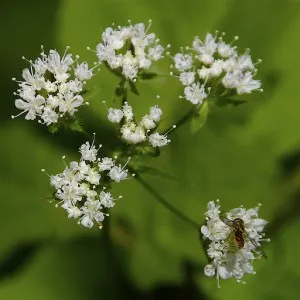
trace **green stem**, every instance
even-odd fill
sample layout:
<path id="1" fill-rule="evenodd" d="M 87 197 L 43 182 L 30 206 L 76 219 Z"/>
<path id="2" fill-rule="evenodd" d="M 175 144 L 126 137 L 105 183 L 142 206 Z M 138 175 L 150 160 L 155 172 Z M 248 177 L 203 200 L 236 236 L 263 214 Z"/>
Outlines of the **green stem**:
<path id="1" fill-rule="evenodd" d="M 124 106 L 127 101 L 127 93 L 126 80 L 125 82 L 124 80 L 123 85 L 120 86 L 123 88 L 122 102 L 122 106 Z"/>
<path id="2" fill-rule="evenodd" d="M 160 195 L 158 191 L 155 190 L 152 186 L 148 184 L 146 180 L 145 180 L 136 172 L 132 169 L 133 173 L 135 173 L 135 179 L 152 195 L 153 195 L 156 200 L 175 215 L 183 221 L 195 228 L 199 232 L 201 227 L 198 223 L 191 219 L 176 208 Z"/>
<path id="3" fill-rule="evenodd" d="M 200 111 L 202 106 L 206 100 L 203 100 L 200 104 L 196 105 L 195 105 L 180 119 L 173 125 L 168 128 L 165 132 L 164 134 L 170 132 L 169 135 L 181 126 L 188 122 L 188 121 L 192 119 L 192 118 L 196 113 Z M 172 129 L 174 128 L 174 125 L 176 125 L 176 129 Z"/>

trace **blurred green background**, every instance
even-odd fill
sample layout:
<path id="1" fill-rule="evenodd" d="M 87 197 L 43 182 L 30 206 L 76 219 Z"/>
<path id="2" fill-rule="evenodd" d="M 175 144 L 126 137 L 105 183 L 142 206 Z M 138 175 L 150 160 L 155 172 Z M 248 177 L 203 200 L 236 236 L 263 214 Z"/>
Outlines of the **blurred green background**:
<path id="1" fill-rule="evenodd" d="M 110 299 L 213 299 L 297 299 L 299 294 L 300 266 L 299 216 L 300 204 L 300 105 L 299 98 L 300 0 L 222 0 L 148 1 L 136 0 L 44 1 L 6 1 L 2 4 L 0 23 L 1 41 L 1 86 L 3 106 L 0 111 L 1 122 L 0 221 L 1 234 L 0 245 L 0 299 L 41 299 L 45 300 Z M 264 92 L 250 95 L 247 103 L 237 107 L 215 107 L 210 112 L 208 120 L 200 132 L 191 136 L 188 125 L 181 128 L 172 136 L 172 142 L 157 159 L 148 159 L 148 163 L 171 175 L 173 179 L 150 175 L 144 176 L 164 197 L 189 216 L 201 224 L 207 201 L 219 198 L 224 209 L 240 206 L 253 207 L 262 202 L 261 217 L 271 221 L 267 232 L 273 241 L 264 248 L 270 258 L 256 262 L 256 276 L 246 276 L 247 285 L 238 284 L 233 280 L 221 282 L 222 288 L 217 290 L 216 280 L 203 276 L 203 267 L 206 263 L 196 231 L 165 209 L 134 180 L 127 181 L 115 187 L 116 192 L 124 196 L 111 211 L 109 231 L 87 230 L 68 219 L 63 209 L 57 209 L 45 199 L 52 191 L 47 178 L 39 171 L 42 167 L 52 174 L 60 173 L 64 167 L 61 157 L 64 153 L 69 160 L 78 158 L 77 148 L 85 139 L 79 134 L 64 132 L 51 136 L 42 125 L 19 118 L 11 121 L 10 115 L 15 113 L 13 92 L 17 88 L 10 78 L 21 78 L 21 72 L 27 65 L 20 56 L 34 59 L 39 53 L 41 43 L 48 49 L 62 50 L 69 44 L 72 52 L 91 62 L 95 60 L 93 53 L 86 51 L 86 46 L 95 47 L 100 40 L 101 31 L 113 23 L 126 26 L 128 18 L 135 22 L 154 21 L 150 32 L 155 32 L 164 45 L 170 43 L 175 54 L 181 46 L 190 45 L 195 35 L 202 37 L 209 31 L 225 31 L 229 41 L 233 35 L 241 36 L 237 44 L 242 49 L 249 47 L 254 60 L 261 57 L 263 62 L 259 67 L 258 78 L 262 80 Z M 90 85 L 99 87 L 89 107 L 78 112 L 88 132 L 97 132 L 97 138 L 108 151 L 113 150 L 117 143 L 114 128 L 106 121 L 105 110 L 100 101 L 106 100 L 111 106 L 117 80 L 103 66 Z M 159 94 L 165 117 L 162 127 L 168 126 L 190 106 L 177 98 L 182 88 L 174 78 L 161 76 L 153 81 L 139 83 L 140 98 L 130 94 L 129 99 L 140 114 L 146 113 L 149 106 L 157 103 L 155 96 Z M 154 70 L 162 74 L 167 74 L 170 61 L 166 60 L 158 64 Z"/>

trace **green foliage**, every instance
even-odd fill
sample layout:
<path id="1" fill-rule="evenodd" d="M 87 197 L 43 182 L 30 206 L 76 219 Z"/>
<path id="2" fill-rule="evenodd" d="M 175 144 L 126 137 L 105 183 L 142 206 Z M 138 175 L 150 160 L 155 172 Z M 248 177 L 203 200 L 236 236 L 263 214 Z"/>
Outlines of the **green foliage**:
<path id="1" fill-rule="evenodd" d="M 202 127 L 204 125 L 207 118 L 209 111 L 208 101 L 204 101 L 201 105 L 199 109 L 195 114 L 192 119 L 190 125 L 192 135 L 193 134 L 197 133 Z"/>
<path id="2" fill-rule="evenodd" d="M 219 198 L 225 210 L 242 204 L 251 208 L 259 202 L 264 203 L 261 210 L 263 218 L 273 220 L 284 207 L 291 205 L 289 192 L 284 192 L 279 187 L 283 180 L 281 176 L 281 158 L 300 151 L 300 137 L 297 131 L 300 125 L 299 111 L 300 104 L 297 90 L 300 64 L 298 57 L 300 24 L 300 6 L 298 1 L 218 1 L 137 1 L 99 1 L 93 0 L 86 2 L 65 0 L 56 4 L 57 8 L 49 18 L 55 20 L 46 35 L 37 28 L 36 16 L 45 16 L 43 6 L 38 6 L 28 13 L 25 24 L 13 5 L 9 6 L 1 20 L 7 41 L 1 50 L 7 59 L 3 64 L 5 76 L 14 77 L 24 66 L 16 62 L 23 55 L 35 57 L 41 39 L 55 34 L 58 45 L 47 39 L 47 48 L 62 48 L 69 44 L 72 51 L 90 62 L 96 60 L 93 53 L 84 51 L 86 46 L 95 47 L 100 39 L 101 30 L 113 23 L 124 25 L 129 15 L 133 22 L 154 20 L 150 31 L 154 31 L 164 44 L 172 43 L 170 51 L 177 52 L 181 46 L 189 45 L 196 34 L 201 37 L 208 31 L 226 31 L 228 36 L 239 35 L 238 45 L 252 50 L 252 56 L 263 58 L 263 64 L 258 66 L 258 75 L 263 83 L 264 93 L 248 95 L 246 104 L 238 105 L 244 100 L 222 99 L 228 105 L 210 106 L 202 107 L 193 125 L 197 133 L 190 135 L 188 125 L 181 126 L 172 136 L 170 146 L 157 157 L 147 161 L 144 170 L 149 173 L 145 178 L 164 197 L 188 216 L 201 224 L 207 201 Z M 0 299 L 115 299 L 121 299 L 114 292 L 125 283 L 128 287 L 147 289 L 166 284 L 177 285 L 182 284 L 184 273 L 181 268 L 183 261 L 188 260 L 201 267 L 194 274 L 195 281 L 208 299 L 298 299 L 299 258 L 300 242 L 296 237 L 299 230 L 299 214 L 283 228 L 273 232 L 272 241 L 265 249 L 269 259 L 256 263 L 256 276 L 248 276 L 246 285 L 239 285 L 235 281 L 221 282 L 222 288 L 217 290 L 215 281 L 203 276 L 203 267 L 207 260 L 199 242 L 198 233 L 163 207 L 133 179 L 113 188 L 123 196 L 110 213 L 111 229 L 115 244 L 108 244 L 104 232 L 85 230 L 43 198 L 52 193 L 47 177 L 39 171 L 43 167 L 52 175 L 65 168 L 60 158 L 64 153 L 71 161 L 76 156 L 75 149 L 82 142 L 77 136 L 70 141 L 60 134 L 52 136 L 41 130 L 41 126 L 20 119 L 2 122 L 1 135 L 2 141 L 0 183 L 1 190 L 0 217 L 1 234 L 0 261 L 5 260 L 8 253 L 22 241 L 46 240 L 43 246 L 14 277 L 0 280 Z M 160 94 L 160 102 L 166 118 L 162 126 L 170 124 L 169 114 L 183 115 L 177 96 L 183 91 L 171 78 L 158 77 L 140 83 L 138 93 L 128 93 L 128 99 L 142 111 L 147 111 L 150 105 L 155 104 L 153 95 Z M 91 87 L 100 86 L 99 93 L 90 95 L 93 110 L 89 117 L 97 125 L 106 117 L 101 101 L 111 101 L 114 96 L 122 96 L 123 90 L 115 90 L 120 80 L 102 65 L 101 70 L 93 80 Z M 2 114 L 8 119 L 13 103 L 13 97 L 5 96 Z M 147 74 L 165 74 L 170 63 L 167 59 Z M 23 24 L 8 37 L 6 28 L 14 18 L 14 24 Z M 81 125 L 76 120 L 70 128 L 81 133 Z M 15 88 L 8 84 L 3 88 L 8 96 Z M 119 259 L 108 257 L 107 253 L 118 251 Z M 100 143 L 114 144 L 114 136 Z M 102 126 L 94 129 L 101 132 Z M 103 127 L 103 137 L 107 129 Z"/>
<path id="3" fill-rule="evenodd" d="M 139 78 L 141 78 L 143 80 L 149 80 L 154 78 L 158 76 L 158 74 L 154 72 L 142 72 L 139 74 Z"/>
<path id="4" fill-rule="evenodd" d="M 140 95 L 140 94 L 137 88 L 135 83 L 131 81 L 128 81 L 129 86 L 132 93 L 138 96 Z"/>

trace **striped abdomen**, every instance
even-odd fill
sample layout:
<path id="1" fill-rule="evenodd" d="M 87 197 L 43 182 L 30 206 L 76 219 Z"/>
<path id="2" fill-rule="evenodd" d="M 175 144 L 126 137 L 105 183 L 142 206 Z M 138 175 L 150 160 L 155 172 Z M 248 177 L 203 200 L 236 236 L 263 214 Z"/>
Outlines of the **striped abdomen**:
<path id="1" fill-rule="evenodd" d="M 239 230 L 235 230 L 234 233 L 235 240 L 238 247 L 240 249 L 244 247 L 244 240 L 243 231 L 238 229 Z"/>

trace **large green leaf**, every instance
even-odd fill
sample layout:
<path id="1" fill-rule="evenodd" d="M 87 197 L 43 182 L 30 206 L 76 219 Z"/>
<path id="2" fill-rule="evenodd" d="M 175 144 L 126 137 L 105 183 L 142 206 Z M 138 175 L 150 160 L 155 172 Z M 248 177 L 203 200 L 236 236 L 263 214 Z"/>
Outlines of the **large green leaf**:
<path id="1" fill-rule="evenodd" d="M 218 29 L 232 35 L 238 34 L 241 38 L 236 44 L 251 48 L 254 57 L 262 57 L 264 62 L 259 68 L 258 77 L 263 80 L 264 94 L 249 95 L 247 103 L 239 106 L 214 107 L 210 112 L 205 126 L 196 134 L 190 135 L 187 124 L 173 133 L 170 144 L 157 159 L 152 158 L 144 163 L 179 180 L 167 180 L 145 175 L 146 180 L 165 198 L 195 221 L 202 224 L 207 201 L 218 198 L 225 209 L 241 205 L 252 207 L 262 201 L 261 216 L 271 220 L 275 212 L 286 206 L 278 186 L 280 169 L 278 159 L 298 150 L 300 143 L 298 131 L 299 124 L 298 77 L 299 61 L 298 57 L 300 24 L 299 2 L 295 1 L 188 1 L 79 1 L 64 0 L 58 12 L 56 37 L 61 49 L 70 44 L 72 51 L 92 63 L 95 59 L 94 53 L 83 50 L 88 45 L 94 48 L 100 40 L 101 30 L 113 23 L 124 25 L 129 17 L 134 22 L 154 20 L 150 31 L 156 32 L 163 44 L 171 43 L 173 52 L 179 51 L 180 46 L 190 45 L 194 35 L 202 36 L 208 31 Z M 52 241 L 36 253 L 14 278 L 1 282 L 0 299 L 92 299 L 111 294 L 119 285 L 106 287 L 105 276 L 108 270 L 101 267 L 106 254 L 101 249 L 102 242 L 94 244 L 86 241 L 71 244 L 65 241 L 82 236 L 104 235 L 96 230 L 86 230 L 67 218 L 65 213 L 42 199 L 51 193 L 47 177 L 38 170 L 45 167 L 50 174 L 60 172 L 64 166 L 60 158 L 64 154 L 71 158 L 77 158 L 74 153 L 84 138 L 72 134 L 68 140 L 66 133 L 54 137 L 21 119 L 1 123 L 1 190 L 0 217 L 1 235 L 0 258 L 22 241 Z M 133 179 L 114 186 L 114 192 L 124 195 L 111 212 L 112 232 L 116 242 L 126 249 L 126 254 L 120 253 L 123 263 L 107 261 L 112 273 L 119 273 L 118 266 L 124 267 L 128 278 L 135 285 L 145 289 L 166 283 L 176 284 L 183 281 L 182 262 L 188 259 L 201 266 L 207 262 L 198 239 L 197 231 L 168 211 Z M 297 299 L 297 287 L 299 242 L 295 237 L 300 223 L 296 221 L 275 235 L 266 250 L 270 259 L 256 263 L 257 275 L 247 277 L 247 285 L 237 285 L 234 281 L 224 282 L 221 290 L 217 290 L 215 281 L 203 276 L 202 270 L 198 272 L 197 282 L 210 298 L 223 299 L 241 298 L 246 299 L 266 299 L 270 297 L 281 299 Z M 182 90 L 176 79 L 167 77 L 170 61 L 166 59 L 150 71 L 160 74 L 155 78 L 136 84 L 140 96 L 129 94 L 129 100 L 135 107 L 138 116 L 148 113 L 149 106 L 157 104 L 156 94 L 160 95 L 159 105 L 163 107 L 164 115 L 161 130 L 170 126 L 190 108 L 189 104 L 177 99 Z M 114 93 L 119 80 L 101 65 L 101 70 L 93 79 L 88 88 L 96 87 L 97 93 L 91 96 L 90 105 L 81 116 L 87 120 L 83 125 L 90 133 L 96 132 L 102 143 L 112 149 L 117 145 L 114 129 L 106 120 L 106 110 L 100 101 L 106 100 L 109 106 L 118 106 Z M 1 49 L 8 60 L 4 68 L 12 72 L 11 62 L 15 63 L 14 53 L 18 47 L 30 47 L 23 41 L 29 36 L 15 33 L 11 46 Z M 51 33 L 42 30 L 43 26 L 37 26 L 32 38 L 38 44 Z M 1 113 L 9 117 L 8 111 L 12 111 L 12 100 L 3 96 L 6 104 Z M 10 24 L 16 11 L 11 9 L 4 20 Z M 22 16 L 16 15 L 15 22 L 24 30 Z M 45 10 L 41 7 L 38 17 L 45 17 Z M 43 24 L 31 16 L 28 21 Z M 12 93 L 10 85 L 4 95 Z"/>

